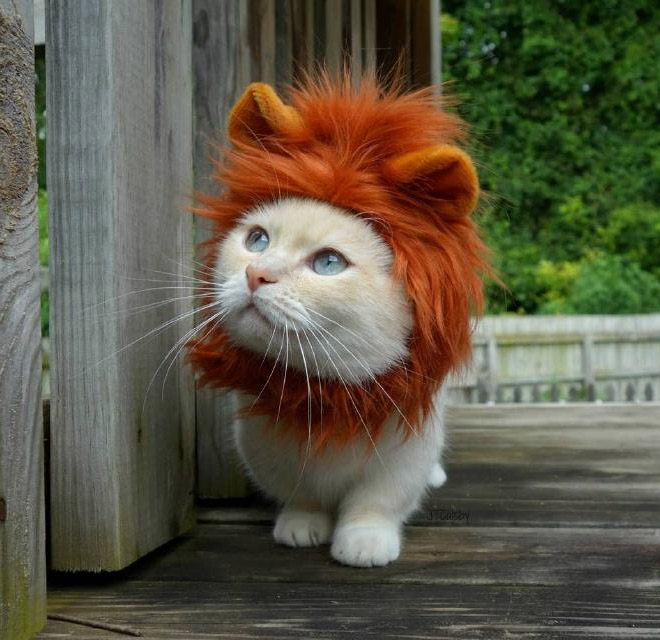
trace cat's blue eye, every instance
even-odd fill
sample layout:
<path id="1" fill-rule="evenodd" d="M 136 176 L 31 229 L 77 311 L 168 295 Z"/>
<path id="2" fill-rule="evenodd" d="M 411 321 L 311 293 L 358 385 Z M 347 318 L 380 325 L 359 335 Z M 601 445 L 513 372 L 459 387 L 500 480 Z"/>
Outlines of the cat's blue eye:
<path id="1" fill-rule="evenodd" d="M 321 251 L 315 255 L 312 261 L 312 267 L 315 272 L 320 275 L 335 275 L 345 270 L 348 266 L 348 262 L 340 252 L 328 249 Z"/>
<path id="2" fill-rule="evenodd" d="M 245 245 L 248 250 L 252 252 L 262 252 L 269 246 L 269 237 L 265 230 L 259 226 L 250 231 L 245 241 Z"/>

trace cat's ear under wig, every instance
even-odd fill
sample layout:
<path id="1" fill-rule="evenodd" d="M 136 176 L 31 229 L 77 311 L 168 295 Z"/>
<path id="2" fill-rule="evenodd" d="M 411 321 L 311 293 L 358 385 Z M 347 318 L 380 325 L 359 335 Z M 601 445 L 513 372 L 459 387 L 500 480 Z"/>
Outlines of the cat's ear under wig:
<path id="1" fill-rule="evenodd" d="M 263 83 L 252 83 L 233 107 L 229 116 L 228 129 L 229 139 L 234 143 L 261 144 L 263 140 L 270 136 L 284 134 L 295 135 L 301 132 L 303 128 L 302 118 L 295 108 L 284 104 L 270 85 Z"/>
<path id="2" fill-rule="evenodd" d="M 479 188 L 477 174 L 471 159 L 463 150 L 451 145 L 444 144 L 434 146 L 400 155 L 387 161 L 384 167 L 384 174 L 399 187 L 417 196 L 432 198 L 435 202 L 435 207 L 441 215 L 451 218 L 461 218 L 473 212 L 479 197 Z"/>

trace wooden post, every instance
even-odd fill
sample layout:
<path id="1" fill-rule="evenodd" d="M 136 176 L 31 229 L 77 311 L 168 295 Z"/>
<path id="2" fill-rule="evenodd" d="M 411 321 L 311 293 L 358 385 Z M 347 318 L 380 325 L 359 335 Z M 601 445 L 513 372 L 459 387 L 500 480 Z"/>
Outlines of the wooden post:
<path id="1" fill-rule="evenodd" d="M 251 68 L 250 73 L 252 81 L 260 81 L 275 85 L 277 79 L 276 68 L 276 7 L 275 0 L 248 0 L 248 11 L 250 26 L 250 38 Z"/>
<path id="2" fill-rule="evenodd" d="M 367 72 L 375 75 L 376 69 L 376 13 L 376 0 L 364 0 L 364 18 L 363 22 L 364 28 L 364 65 Z"/>
<path id="3" fill-rule="evenodd" d="M 403 72 L 406 80 L 410 80 L 412 56 L 410 35 L 411 31 L 411 13 L 417 16 L 424 11 L 428 0 L 414 0 L 377 0 L 376 5 L 377 66 L 387 74 L 398 65 Z M 424 36 L 425 43 L 415 42 L 415 50 L 420 51 L 428 42 L 425 31 Z"/>
<path id="4" fill-rule="evenodd" d="M 173 345 L 193 326 L 190 289 L 155 289 L 134 297 L 130 291 L 177 285 L 190 275 L 193 248 L 192 217 L 184 209 L 192 192 L 192 20 L 190 0 L 83 2 L 52 0 L 48 3 L 47 35 L 48 180 L 50 200 L 51 366 L 51 533 L 52 567 L 59 570 L 118 570 L 194 525 L 194 392 L 191 372 L 176 362 L 163 383 L 165 367 L 157 369 Z M 129 347 L 163 323 L 185 313 L 184 320 Z M 180 298 L 142 313 L 126 314 L 134 306 Z M 154 271 L 170 272 L 177 281 L 172 285 L 155 283 L 169 278 Z"/>
<path id="5" fill-rule="evenodd" d="M 325 47 L 325 60 L 328 70 L 332 73 L 336 73 L 340 70 L 343 59 L 343 47 L 344 43 L 343 38 L 343 2 L 340 0 L 326 0 L 325 13 L 325 30 L 326 34 Z"/>
<path id="6" fill-rule="evenodd" d="M 292 28 L 292 54 L 293 72 L 295 76 L 299 76 L 303 72 L 311 72 L 314 67 L 314 11 L 315 7 L 314 2 L 306 0 L 291 0 Z"/>
<path id="7" fill-rule="evenodd" d="M 358 87 L 363 69 L 363 42 L 362 13 L 362 0 L 350 0 L 349 32 L 350 32 L 350 59 L 353 85 Z"/>
<path id="8" fill-rule="evenodd" d="M 193 54 L 195 89 L 194 111 L 195 115 L 195 135 L 194 157 L 195 191 L 216 195 L 221 187 L 212 180 L 214 145 L 224 144 L 227 117 L 232 106 L 241 95 L 250 80 L 252 55 L 249 38 L 248 9 L 246 0 L 233 0 L 219 3 L 215 0 L 193 0 L 194 44 Z M 197 391 L 197 490 L 201 498 L 235 497 L 245 495 L 248 490 L 244 477 L 234 462 L 231 444 L 231 424 L 235 411 L 233 395 L 215 390 L 201 389 Z M 212 228 L 207 221 L 197 220 L 196 241 L 201 242 L 210 238 Z M 257 32 L 253 40 L 262 41 Z"/>
<path id="9" fill-rule="evenodd" d="M 41 399 L 41 353 L 37 202 L 37 166 L 35 130 L 33 20 L 31 0 L 0 0 L 0 639 L 13 640 L 31 637 L 44 625 L 46 612 L 44 491 L 43 445 Z"/>

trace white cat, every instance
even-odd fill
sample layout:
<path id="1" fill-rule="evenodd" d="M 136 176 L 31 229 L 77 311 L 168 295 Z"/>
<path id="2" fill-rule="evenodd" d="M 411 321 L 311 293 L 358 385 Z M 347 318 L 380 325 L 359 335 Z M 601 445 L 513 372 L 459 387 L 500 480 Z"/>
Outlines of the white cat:
<path id="1" fill-rule="evenodd" d="M 406 361 L 412 320 L 411 310 L 403 284 L 392 278 L 393 253 L 367 220 L 319 201 L 285 198 L 250 210 L 219 243 L 213 276 L 225 331 L 237 345 L 307 375 L 310 395 L 325 382 L 360 384 Z M 238 418 L 235 423 L 235 444 L 248 473 L 263 492 L 282 504 L 273 532 L 277 543 L 301 547 L 331 543 L 331 557 L 344 564 L 365 567 L 385 565 L 399 557 L 403 522 L 418 508 L 428 486 L 441 486 L 447 477 L 439 463 L 444 439 L 442 401 L 439 397 L 427 424 L 405 439 L 397 406 L 391 405 L 391 416 L 375 443 L 365 427 L 365 435 L 336 450 L 330 448 L 312 454 L 293 437 L 274 430 L 266 417 Z M 241 395 L 242 406 L 249 407 L 255 398 Z"/>

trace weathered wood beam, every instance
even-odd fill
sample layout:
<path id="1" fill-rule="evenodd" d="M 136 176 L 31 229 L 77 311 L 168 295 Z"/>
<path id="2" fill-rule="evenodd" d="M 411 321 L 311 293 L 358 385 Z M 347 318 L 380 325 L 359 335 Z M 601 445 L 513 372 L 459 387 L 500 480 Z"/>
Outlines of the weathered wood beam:
<path id="1" fill-rule="evenodd" d="M 41 403 L 40 298 L 38 251 L 37 190 L 37 158 L 35 128 L 33 22 L 31 0 L 0 0 L 0 639 L 13 640 L 31 637 L 44 625 L 46 612 L 44 486 Z"/>
<path id="2" fill-rule="evenodd" d="M 47 32 L 48 183 L 50 200 L 51 366 L 51 565 L 58 570 L 117 570 L 194 525 L 194 395 L 192 375 L 176 361 L 164 381 L 169 362 L 159 369 L 170 348 L 193 326 L 191 289 L 174 289 L 189 277 L 192 266 L 192 217 L 184 211 L 192 191 L 192 20 L 190 0 L 79 2 L 52 0 L 48 3 Z M 154 330 L 163 323 L 185 313 L 184 319 L 159 332 Z M 154 303 L 142 313 L 128 313 L 133 307 Z"/>
<path id="3" fill-rule="evenodd" d="M 249 8 L 247 0 L 230 0 L 220 3 L 213 0 L 193 0 L 193 57 L 195 90 L 194 97 L 195 131 L 194 157 L 195 191 L 216 195 L 221 187 L 212 177 L 214 170 L 212 158 L 218 156 L 217 147 L 225 142 L 226 121 L 230 110 L 252 78 L 252 43 L 263 41 L 258 32 L 250 37 Z M 231 442 L 231 423 L 235 410 L 232 395 L 217 390 L 197 389 L 197 492 L 202 499 L 244 495 L 247 491 L 245 480 L 234 463 Z M 197 219 L 196 242 L 203 242 L 212 236 L 212 226 L 205 220 Z"/>

